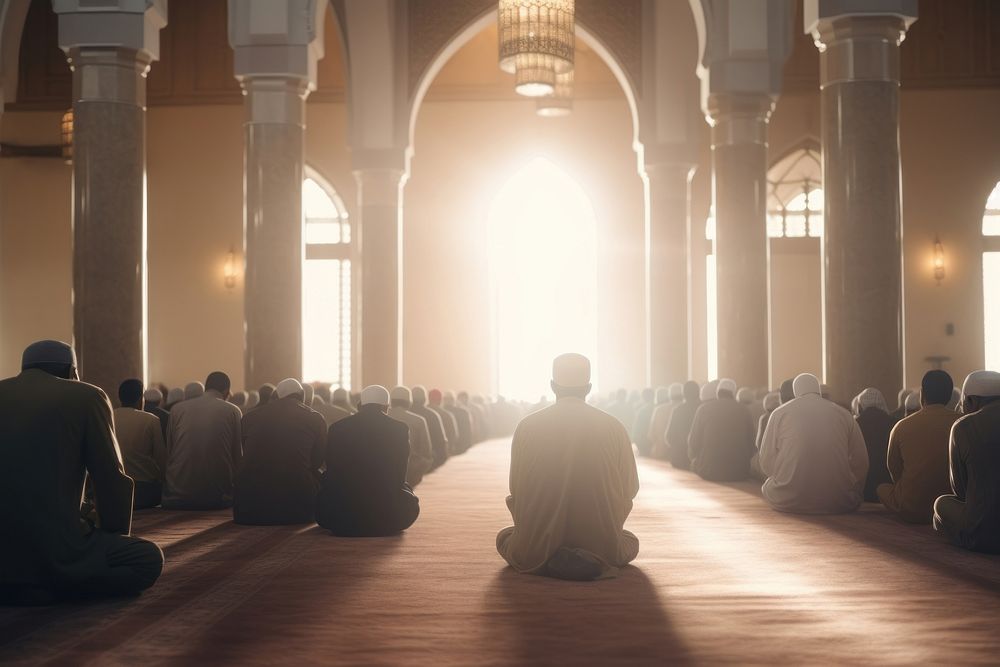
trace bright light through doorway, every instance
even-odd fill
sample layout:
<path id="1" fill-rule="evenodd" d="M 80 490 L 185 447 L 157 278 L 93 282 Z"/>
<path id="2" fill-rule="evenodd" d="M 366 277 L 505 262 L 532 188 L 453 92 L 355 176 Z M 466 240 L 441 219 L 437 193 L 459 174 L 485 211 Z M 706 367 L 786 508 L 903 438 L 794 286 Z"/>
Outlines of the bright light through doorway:
<path id="1" fill-rule="evenodd" d="M 559 354 L 572 351 L 586 355 L 591 360 L 596 384 L 597 352 L 597 261 L 596 221 L 592 205 L 583 189 L 569 175 L 547 159 L 535 157 L 502 187 L 489 212 L 489 253 L 492 305 L 495 382 L 498 393 L 507 397 L 531 400 L 548 393 L 552 359 Z"/>

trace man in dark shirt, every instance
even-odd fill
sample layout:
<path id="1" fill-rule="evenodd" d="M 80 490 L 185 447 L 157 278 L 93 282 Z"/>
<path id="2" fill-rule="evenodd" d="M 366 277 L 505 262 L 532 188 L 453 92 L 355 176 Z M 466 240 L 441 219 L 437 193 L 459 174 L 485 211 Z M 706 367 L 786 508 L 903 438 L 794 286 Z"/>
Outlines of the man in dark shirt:
<path id="1" fill-rule="evenodd" d="M 242 458 L 235 478 L 233 513 L 235 523 L 257 525 L 271 525 L 311 523 L 314 519 L 319 481 L 319 471 L 322 466 L 326 436 L 326 425 L 322 416 L 304 404 L 304 389 L 296 379 L 288 378 L 277 385 L 274 398 L 267 404 L 246 414 L 241 422 Z"/>
<path id="2" fill-rule="evenodd" d="M 688 452 L 691 463 L 691 469 L 704 479 L 711 481 L 740 481 L 749 477 L 751 457 L 755 451 L 752 418 L 746 407 L 735 400 L 736 384 L 733 380 L 724 379 L 719 381 L 717 392 L 717 400 L 704 403 L 697 409 L 688 439 Z"/>
<path id="3" fill-rule="evenodd" d="M 78 381 L 75 353 L 69 345 L 56 341 L 40 341 L 25 349 L 20 375 L 0 382 L 0 523 L 5 528 L 0 544 L 0 602 L 41 602 L 64 596 L 136 594 L 155 583 L 163 566 L 163 554 L 154 543 L 129 536 L 132 512 L 133 481 L 126 475 L 114 433 L 110 401 L 100 388 Z M 81 520 L 81 499 L 85 480 L 89 474 L 97 509 L 97 524 L 92 525 Z"/>
<path id="4" fill-rule="evenodd" d="M 966 378 L 963 388 L 963 404 L 965 416 L 957 420 L 951 430 L 950 445 L 950 461 L 953 495 L 940 496 L 935 503 L 933 523 L 936 530 L 945 534 L 957 545 L 972 550 L 1000 554 L 1000 373 L 988 371 L 975 371 Z"/>
<path id="5" fill-rule="evenodd" d="M 419 513 L 418 499 L 405 482 L 409 455 L 409 434 L 407 425 L 387 416 L 389 391 L 378 385 L 368 387 L 362 392 L 359 412 L 332 425 L 328 433 L 325 471 L 322 478 L 316 513 L 318 523 L 335 535 L 352 537 L 393 535 L 411 527 Z"/>

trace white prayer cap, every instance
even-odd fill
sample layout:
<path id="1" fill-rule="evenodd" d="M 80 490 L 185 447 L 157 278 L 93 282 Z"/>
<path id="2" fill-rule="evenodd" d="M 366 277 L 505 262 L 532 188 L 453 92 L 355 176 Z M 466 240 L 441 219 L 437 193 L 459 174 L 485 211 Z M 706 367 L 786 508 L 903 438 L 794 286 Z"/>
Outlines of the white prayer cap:
<path id="1" fill-rule="evenodd" d="M 754 399 L 754 391 L 748 387 L 744 387 L 739 389 L 736 395 L 737 400 L 741 403 L 750 404 Z"/>
<path id="2" fill-rule="evenodd" d="M 374 405 L 388 406 L 390 401 L 390 396 L 389 392 L 385 387 L 378 385 L 371 385 L 362 390 L 360 398 L 361 405 L 376 404 Z"/>
<path id="3" fill-rule="evenodd" d="M 349 395 L 346 389 L 341 387 L 333 391 L 331 398 L 332 402 L 346 403 L 349 399 Z"/>
<path id="4" fill-rule="evenodd" d="M 199 397 L 203 395 L 205 390 L 204 385 L 200 382 L 190 382 L 183 389 L 185 400 Z"/>
<path id="5" fill-rule="evenodd" d="M 909 394 L 905 400 L 905 409 L 908 411 L 914 411 L 919 409 L 921 405 L 921 395 L 919 391 L 914 391 Z"/>
<path id="6" fill-rule="evenodd" d="M 670 389 L 667 387 L 657 387 L 655 394 L 655 401 L 657 404 L 664 403 L 670 400 Z"/>
<path id="7" fill-rule="evenodd" d="M 561 387 L 568 388 L 575 388 L 584 387 L 590 384 L 591 372 L 590 362 L 585 356 L 574 353 L 568 353 L 556 357 L 553 362 L 552 377 L 553 382 Z"/>
<path id="8" fill-rule="evenodd" d="M 780 392 L 770 392 L 763 398 L 763 406 L 766 411 L 772 411 L 780 406 Z"/>
<path id="9" fill-rule="evenodd" d="M 963 384 L 962 394 L 964 399 L 970 396 L 992 397 L 1000 395 L 1000 373 L 992 371 L 980 370 L 971 373 L 967 376 Z"/>
<path id="10" fill-rule="evenodd" d="M 251 390 L 247 392 L 247 398 L 245 406 L 246 410 L 248 411 L 258 405 L 260 400 L 259 393 L 257 390 Z"/>
<path id="11" fill-rule="evenodd" d="M 163 400 L 162 392 L 158 389 L 154 388 L 149 388 L 144 393 L 144 400 L 148 403 L 158 403 Z"/>
<path id="12" fill-rule="evenodd" d="M 821 385 L 817 377 L 809 373 L 801 373 L 793 381 L 793 393 L 796 399 L 807 394 L 813 394 L 820 395 L 821 391 Z"/>
<path id="13" fill-rule="evenodd" d="M 304 394 L 304 392 L 301 384 L 296 378 L 286 378 L 277 384 L 275 391 L 279 399 L 296 394 Z"/>
<path id="14" fill-rule="evenodd" d="M 246 403 L 247 397 L 246 392 L 240 391 L 233 394 L 230 399 L 230 402 L 239 407 L 243 407 Z"/>
<path id="15" fill-rule="evenodd" d="M 41 340 L 31 344 L 23 351 L 22 360 L 22 368 L 41 363 L 55 363 L 76 366 L 77 360 L 73 347 L 64 342 L 53 340 Z"/>
<path id="16" fill-rule="evenodd" d="M 421 385 L 415 385 L 411 390 L 412 401 L 415 405 L 420 406 L 424 405 L 427 400 L 427 392 L 425 387 Z"/>
<path id="17" fill-rule="evenodd" d="M 683 385 L 679 383 L 672 383 L 669 387 L 669 398 L 672 400 L 679 400 L 683 399 Z"/>
<path id="18" fill-rule="evenodd" d="M 311 405 L 313 402 L 313 400 L 316 396 L 315 389 L 312 385 L 308 384 L 303 384 L 304 400 L 305 405 Z"/>
<path id="19" fill-rule="evenodd" d="M 402 385 L 398 385 L 391 390 L 390 395 L 390 399 L 394 401 L 399 401 L 412 402 L 412 395 L 410 389 Z"/>
<path id="20" fill-rule="evenodd" d="M 859 407 L 858 409 L 859 401 L 859 397 L 855 396 L 851 402 L 851 410 L 853 415 L 857 416 L 859 412 Z"/>
<path id="21" fill-rule="evenodd" d="M 876 408 L 884 412 L 888 412 L 887 404 L 881 391 L 875 388 L 869 387 L 861 392 L 857 397 L 857 404 L 856 409 L 859 414 L 867 409 Z"/>
<path id="22" fill-rule="evenodd" d="M 727 391 L 734 395 L 737 393 L 737 385 L 735 381 L 727 378 L 723 378 L 718 381 L 716 392 L 716 396 L 723 391 Z"/>
<path id="23" fill-rule="evenodd" d="M 179 387 L 169 389 L 166 401 L 166 405 L 169 406 L 184 400 L 185 396 L 184 389 Z"/>
<path id="24" fill-rule="evenodd" d="M 444 393 L 443 398 L 443 404 L 449 407 L 453 406 L 455 402 L 455 397 L 454 392 L 449 390 Z"/>

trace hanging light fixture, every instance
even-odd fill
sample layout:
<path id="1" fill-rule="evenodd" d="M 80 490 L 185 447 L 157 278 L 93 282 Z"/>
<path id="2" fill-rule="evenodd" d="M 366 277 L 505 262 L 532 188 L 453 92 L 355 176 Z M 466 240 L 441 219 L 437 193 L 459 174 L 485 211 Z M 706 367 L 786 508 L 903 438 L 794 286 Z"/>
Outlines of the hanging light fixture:
<path id="1" fill-rule="evenodd" d="M 62 116 L 60 125 L 61 135 L 61 151 L 62 157 L 67 164 L 71 164 L 73 156 L 74 115 L 71 107 Z"/>
<path id="2" fill-rule="evenodd" d="M 536 99 L 536 113 L 543 117 L 565 117 L 571 113 L 573 105 L 573 91 L 574 73 L 571 71 L 564 74 L 557 75 L 555 89 L 552 95 Z"/>
<path id="3" fill-rule="evenodd" d="M 551 95 L 555 92 L 557 75 L 572 71 L 574 62 L 575 26 L 575 0 L 498 0 L 499 65 L 502 70 L 515 75 L 515 92 L 532 98 Z"/>

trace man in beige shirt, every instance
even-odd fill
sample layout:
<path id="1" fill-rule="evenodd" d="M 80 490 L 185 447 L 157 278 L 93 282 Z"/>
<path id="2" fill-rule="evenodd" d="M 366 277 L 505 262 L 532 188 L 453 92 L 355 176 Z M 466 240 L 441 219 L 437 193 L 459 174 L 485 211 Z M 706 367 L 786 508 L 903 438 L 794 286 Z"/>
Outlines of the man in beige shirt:
<path id="1" fill-rule="evenodd" d="M 579 354 L 565 354 L 554 360 L 552 386 L 557 402 L 522 419 L 514 433 L 511 453 L 510 492 L 506 502 L 515 523 L 497 534 L 497 551 L 516 571 L 575 580 L 588 580 L 615 575 L 618 568 L 630 563 L 638 554 L 638 538 L 623 528 L 639 488 L 637 472 L 629 435 L 620 420 L 584 402 L 590 390 L 590 362 Z"/>
<path id="2" fill-rule="evenodd" d="M 920 394 L 921 408 L 895 425 L 889 437 L 887 463 L 892 482 L 879 485 L 877 491 L 879 501 L 906 522 L 928 524 L 932 521 L 934 502 L 938 497 L 952 492 L 949 477 L 949 441 L 952 425 L 961 415 L 947 408 L 953 389 L 953 379 L 944 370 L 931 370 L 924 375 Z"/>
<path id="3" fill-rule="evenodd" d="M 120 407 L 114 410 L 113 416 L 116 436 L 120 447 L 126 473 L 134 480 L 134 494 L 133 509 L 145 509 L 160 505 L 166 454 L 165 446 L 160 420 L 153 414 L 144 411 L 143 383 L 137 379 L 128 379 L 121 383 L 118 392 Z"/>

